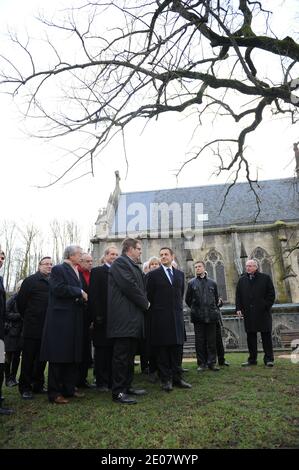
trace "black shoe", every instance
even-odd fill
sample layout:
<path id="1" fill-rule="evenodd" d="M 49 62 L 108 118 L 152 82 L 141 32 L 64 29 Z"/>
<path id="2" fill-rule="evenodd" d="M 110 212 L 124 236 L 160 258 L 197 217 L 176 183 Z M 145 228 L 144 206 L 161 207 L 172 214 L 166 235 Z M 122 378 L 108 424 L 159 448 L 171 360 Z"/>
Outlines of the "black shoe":
<path id="1" fill-rule="evenodd" d="M 247 367 L 256 366 L 257 364 L 257 362 L 250 362 L 248 361 L 241 364 L 242 367 Z"/>
<path id="2" fill-rule="evenodd" d="M 147 394 L 146 390 L 142 389 L 138 389 L 130 388 L 127 390 L 127 394 L 129 395 L 142 396 Z"/>
<path id="3" fill-rule="evenodd" d="M 182 372 L 185 373 L 189 371 L 190 370 L 186 368 L 182 368 Z"/>
<path id="4" fill-rule="evenodd" d="M 192 388 L 192 385 L 188 383 L 181 379 L 182 380 L 174 381 L 173 385 L 177 387 L 182 388 L 188 389 Z"/>
<path id="5" fill-rule="evenodd" d="M 136 404 L 137 402 L 136 400 L 130 397 L 126 394 L 121 392 L 121 393 L 112 397 L 113 401 L 116 402 L 123 404 Z"/>
<path id="6" fill-rule="evenodd" d="M 78 387 L 79 388 L 92 389 L 96 388 L 96 384 L 90 384 L 90 383 L 86 381 L 84 382 L 79 384 Z"/>
<path id="7" fill-rule="evenodd" d="M 169 392 L 173 390 L 173 387 L 171 382 L 169 381 L 165 382 L 162 382 L 161 387 L 161 389 L 167 392 Z"/>
<path id="8" fill-rule="evenodd" d="M 220 371 L 220 368 L 214 365 L 212 365 L 208 367 L 208 369 L 215 372 Z"/>
<path id="9" fill-rule="evenodd" d="M 274 367 L 274 362 L 273 361 L 269 361 L 265 363 L 265 366 L 268 367 Z"/>
<path id="10" fill-rule="evenodd" d="M 230 363 L 226 361 L 222 362 L 217 363 L 220 365 L 218 366 L 225 366 L 229 367 L 230 365 Z"/>
<path id="11" fill-rule="evenodd" d="M 208 370 L 208 367 L 206 366 L 199 366 L 197 369 L 198 372 L 204 372 Z"/>
<path id="12" fill-rule="evenodd" d="M 1 406 L 0 411 L 0 415 L 10 415 L 14 413 L 14 410 L 7 408 L 2 408 Z"/>
<path id="13" fill-rule="evenodd" d="M 18 385 L 18 381 L 16 379 L 12 378 L 10 380 L 9 378 L 6 382 L 6 386 L 11 388 L 12 387 L 16 386 Z"/>
<path id="14" fill-rule="evenodd" d="M 24 391 L 21 396 L 22 396 L 22 398 L 26 400 L 30 400 L 34 398 L 33 393 L 30 391 Z"/>

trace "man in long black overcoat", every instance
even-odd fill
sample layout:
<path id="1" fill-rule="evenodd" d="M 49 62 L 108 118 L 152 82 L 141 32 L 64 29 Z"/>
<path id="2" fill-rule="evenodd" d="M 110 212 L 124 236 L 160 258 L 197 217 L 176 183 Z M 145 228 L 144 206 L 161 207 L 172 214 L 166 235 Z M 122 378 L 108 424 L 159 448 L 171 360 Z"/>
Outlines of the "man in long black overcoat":
<path id="1" fill-rule="evenodd" d="M 273 347 L 272 342 L 272 321 L 271 308 L 275 299 L 275 292 L 272 280 L 269 275 L 262 273 L 258 271 L 258 262 L 253 259 L 246 261 L 246 273 L 239 279 L 236 290 L 236 309 L 237 315 L 244 318 L 245 330 L 247 334 L 247 341 L 249 352 L 248 361 L 241 365 L 245 367 L 257 364 L 257 332 L 261 332 L 262 341 L 264 353 L 264 364 L 269 367 L 273 367 L 274 363 Z"/>
<path id="2" fill-rule="evenodd" d="M 23 282 L 17 296 L 17 306 L 23 321 L 22 342 L 22 352 L 21 369 L 19 381 L 19 390 L 23 399 L 33 399 L 33 393 L 42 393 L 44 385 L 44 372 L 46 364 L 44 361 L 40 361 L 40 356 L 41 342 L 45 318 L 48 305 L 49 293 L 49 277 L 52 267 L 52 259 L 48 256 L 42 258 L 39 262 L 38 271 L 34 274 L 27 277 Z"/>
<path id="3" fill-rule="evenodd" d="M 104 253 L 104 264 L 96 267 L 91 270 L 89 289 L 89 298 L 88 302 L 90 314 L 93 322 L 92 337 L 94 348 L 95 374 L 97 390 L 105 392 L 111 389 L 112 381 L 112 362 L 113 340 L 107 338 L 107 309 L 108 287 L 108 276 L 109 270 L 113 262 L 118 256 L 118 249 L 114 246 L 108 246 Z"/>
<path id="4" fill-rule="evenodd" d="M 150 342 L 156 351 L 157 362 L 159 374 L 161 381 L 162 389 L 168 392 L 172 390 L 173 384 L 182 388 L 189 388 L 192 386 L 183 380 L 181 364 L 182 360 L 182 348 L 185 336 L 184 331 L 183 299 L 184 289 L 184 273 L 172 266 L 174 255 L 170 248 L 166 247 L 160 250 L 161 267 L 147 273 L 147 293 L 150 304 Z"/>
<path id="5" fill-rule="evenodd" d="M 144 276 L 137 263 L 140 261 L 141 253 L 141 244 L 139 240 L 129 238 L 123 241 L 122 248 L 122 255 L 115 260 L 111 266 L 109 273 L 108 284 L 108 304 L 107 327 L 107 337 L 113 339 L 112 378 L 112 397 L 114 401 L 124 404 L 133 404 L 137 401 L 128 395 L 142 395 L 146 393 L 144 390 L 133 389 L 132 384 L 134 372 L 134 358 L 137 347 L 138 340 L 144 336 L 144 312 L 148 309 L 149 303 L 147 299 L 145 285 Z"/>
<path id="6" fill-rule="evenodd" d="M 78 365 L 82 360 L 82 351 L 83 317 L 84 313 L 83 302 L 88 300 L 86 292 L 82 288 L 77 267 L 82 255 L 82 249 L 74 244 L 65 249 L 64 256 L 64 263 L 53 267 L 49 280 L 50 289 L 49 294 L 49 302 L 45 322 L 41 350 L 41 360 L 49 361 L 48 384 L 48 395 L 49 401 L 59 404 L 64 404 L 68 402 L 65 397 L 80 396 L 75 387 L 78 377 Z"/>

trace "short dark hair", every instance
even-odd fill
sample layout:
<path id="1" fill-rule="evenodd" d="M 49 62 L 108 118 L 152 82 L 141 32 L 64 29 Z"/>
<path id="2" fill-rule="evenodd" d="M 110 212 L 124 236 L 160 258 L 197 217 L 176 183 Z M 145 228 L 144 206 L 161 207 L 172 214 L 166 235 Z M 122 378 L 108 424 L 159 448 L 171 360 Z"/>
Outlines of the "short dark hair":
<path id="1" fill-rule="evenodd" d="M 139 244 L 141 243 L 139 239 L 127 238 L 122 242 L 122 255 L 126 254 L 129 250 L 130 248 L 134 248 L 134 250 L 139 242 Z"/>
<path id="2" fill-rule="evenodd" d="M 44 256 L 46 257 L 41 258 L 39 262 L 39 264 L 40 266 L 42 262 L 47 259 L 53 259 L 49 256 Z"/>
<path id="3" fill-rule="evenodd" d="M 206 266 L 204 261 L 203 260 L 199 260 L 195 262 L 194 265 L 195 266 L 197 264 L 202 264 L 204 268 Z"/>
<path id="4" fill-rule="evenodd" d="M 174 254 L 173 250 L 169 247 L 165 246 L 165 247 L 160 248 L 159 252 L 160 254 L 162 250 L 167 250 L 169 251 L 171 255 L 175 255 Z"/>

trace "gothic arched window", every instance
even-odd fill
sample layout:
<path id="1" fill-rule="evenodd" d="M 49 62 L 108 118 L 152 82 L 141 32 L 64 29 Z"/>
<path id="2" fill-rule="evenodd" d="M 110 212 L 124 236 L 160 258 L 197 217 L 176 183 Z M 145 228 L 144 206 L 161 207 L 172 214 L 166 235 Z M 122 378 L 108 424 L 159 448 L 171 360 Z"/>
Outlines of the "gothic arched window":
<path id="1" fill-rule="evenodd" d="M 257 247 L 253 252 L 251 255 L 251 259 L 254 258 L 258 260 L 260 268 L 259 268 L 261 273 L 262 272 L 269 275 L 273 281 L 272 265 L 270 257 L 267 252 L 263 248 L 259 247 Z"/>
<path id="2" fill-rule="evenodd" d="M 224 265 L 221 254 L 213 249 L 208 252 L 205 259 L 206 269 L 208 276 L 212 279 L 217 283 L 219 296 L 225 301 L 227 300 L 227 294 L 225 276 L 225 272 Z"/>

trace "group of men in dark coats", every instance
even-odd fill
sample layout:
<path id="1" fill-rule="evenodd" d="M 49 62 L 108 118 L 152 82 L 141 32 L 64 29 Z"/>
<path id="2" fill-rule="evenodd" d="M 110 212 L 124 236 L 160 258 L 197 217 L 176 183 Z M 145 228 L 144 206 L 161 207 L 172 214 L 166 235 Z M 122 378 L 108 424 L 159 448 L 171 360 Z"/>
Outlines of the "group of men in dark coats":
<path id="1" fill-rule="evenodd" d="M 63 264 L 52 267 L 51 259 L 47 257 L 40 261 L 38 272 L 23 282 L 18 301 L 19 309 L 24 318 L 24 347 L 19 387 L 22 396 L 43 390 L 43 374 L 46 361 L 49 361 L 48 384 L 49 402 L 60 404 L 68 403 L 68 397 L 82 397 L 78 390 L 78 367 L 83 358 L 85 325 L 93 325 L 91 330 L 95 352 L 95 373 L 97 390 L 105 392 L 111 390 L 113 401 L 123 404 L 136 404 L 136 396 L 146 395 L 146 390 L 133 388 L 134 360 L 140 338 L 144 337 L 144 320 L 147 315 L 147 332 L 155 357 L 162 390 L 169 392 L 176 386 L 186 390 L 192 386 L 183 379 L 182 359 L 185 336 L 183 311 L 184 273 L 173 267 L 174 253 L 170 247 L 160 248 L 161 266 L 144 275 L 139 267 L 142 249 L 140 240 L 129 238 L 123 241 L 121 257 L 114 246 L 108 247 L 104 254 L 103 265 L 92 269 L 90 264 L 89 274 L 78 270 L 82 256 L 82 248 L 73 245 L 65 249 Z M 257 364 L 257 331 L 261 331 L 264 351 L 264 364 L 272 368 L 274 361 L 271 334 L 271 307 L 276 296 L 270 276 L 258 272 L 257 261 L 248 259 L 245 273 L 239 280 L 236 292 L 236 309 L 239 316 L 244 316 L 250 357 L 243 367 Z M 195 329 L 197 355 L 201 360 L 201 367 L 215 369 L 216 357 L 216 328 L 219 324 L 219 308 L 221 304 L 216 283 L 206 277 L 204 262 L 198 260 L 195 264 L 195 278 L 188 283 L 186 302 L 191 310 L 191 316 Z M 3 318 L 5 310 L 5 291 L 0 277 L 0 353 L 3 342 Z M 25 327 L 36 309 L 43 312 L 38 323 Z M 3 369 L 0 355 L 0 389 L 3 381 Z M 81 367 L 81 380 L 85 381 L 87 371 Z M 30 305 L 32 296 L 36 301 Z"/>

